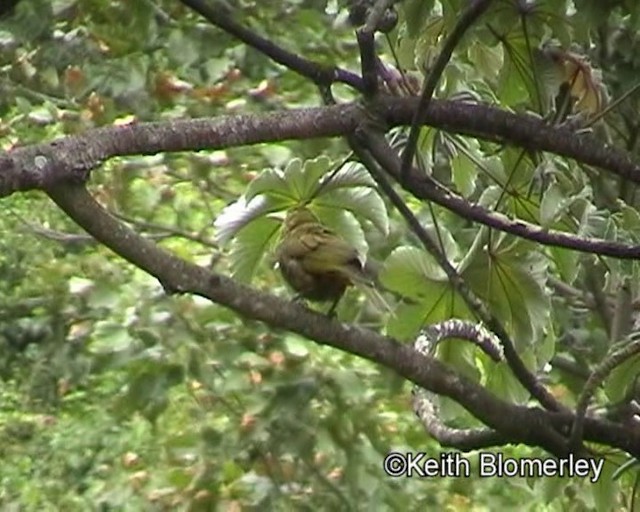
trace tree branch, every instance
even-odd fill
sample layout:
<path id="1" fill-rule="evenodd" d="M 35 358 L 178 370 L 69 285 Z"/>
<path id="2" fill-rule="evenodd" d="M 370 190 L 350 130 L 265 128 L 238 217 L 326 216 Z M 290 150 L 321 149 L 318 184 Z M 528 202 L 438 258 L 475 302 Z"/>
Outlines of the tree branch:
<path id="1" fill-rule="evenodd" d="M 275 44 L 271 41 L 255 33 L 233 20 L 230 13 L 224 6 L 223 2 L 217 2 L 215 7 L 202 0 L 180 0 L 182 4 L 194 10 L 215 26 L 223 30 L 249 46 L 261 52 L 276 62 L 290 69 L 311 80 L 317 85 L 326 87 L 336 82 L 341 82 L 349 85 L 360 91 L 364 88 L 361 78 L 355 74 L 337 67 L 327 66 L 301 57 Z"/>
<path id="2" fill-rule="evenodd" d="M 40 189 L 69 180 L 84 183 L 90 171 L 109 158 L 120 156 L 224 148 L 273 141 L 345 136 L 354 133 L 363 115 L 359 103 L 327 106 L 264 114 L 254 114 L 152 123 L 142 123 L 96 129 L 48 143 L 17 148 L 0 155 L 0 197 L 22 190 Z M 595 165 L 640 183 L 640 169 L 624 151 L 608 147 L 591 135 L 582 135 L 550 126 L 534 116 L 513 114 L 483 105 L 433 100 L 427 112 L 427 123 L 435 127 L 459 133 L 470 133 L 492 140 L 505 140 L 517 144 L 526 144 L 529 149 L 549 151 L 574 158 L 580 162 Z M 418 173 L 410 172 L 404 186 L 418 198 L 430 200 L 463 216 L 502 231 L 547 245 L 557 246 L 624 259 L 640 259 L 640 246 L 587 238 L 543 228 L 493 212 L 468 202 Z M 410 122 L 417 99 L 378 97 L 375 104 L 387 124 L 396 125 Z"/>
<path id="3" fill-rule="evenodd" d="M 640 340 L 633 340 L 621 349 L 617 350 L 608 356 L 600 363 L 597 366 L 590 375 L 579 397 L 576 407 L 575 419 L 570 433 L 569 446 L 570 450 L 577 450 L 582 442 L 583 436 L 584 423 L 589 402 L 594 393 L 615 368 L 637 355 L 640 351 Z"/>
<path id="4" fill-rule="evenodd" d="M 492 0 L 472 0 L 466 10 L 462 13 L 449 37 L 445 41 L 442 48 L 424 84 L 419 103 L 412 120 L 408 139 L 402 159 L 401 174 L 403 181 L 412 164 L 419 133 L 419 128 L 423 123 L 423 119 L 431 101 L 437 84 L 449 61 L 455 48 L 460 42 L 465 33 L 471 26 L 484 12 L 489 6 Z"/>
<path id="5" fill-rule="evenodd" d="M 473 293 L 457 270 L 453 267 L 437 244 L 422 227 L 382 174 L 376 170 L 376 165 L 380 165 L 389 175 L 399 179 L 401 171 L 401 162 L 387 142 L 383 134 L 378 134 L 370 130 L 360 135 L 365 141 L 369 155 L 358 148 L 357 144 L 352 144 L 352 148 L 367 167 L 376 181 L 410 225 L 412 231 L 416 234 L 427 250 L 439 264 L 453 286 L 463 299 L 469 308 L 500 340 L 504 349 L 504 354 L 511 369 L 522 386 L 546 408 L 557 411 L 566 409 L 542 384 L 526 366 L 515 349 L 515 345 L 506 330 L 498 319 L 491 313 L 480 299 Z"/>
<path id="6" fill-rule="evenodd" d="M 36 189 L 70 178 L 85 179 L 88 172 L 110 157 L 165 152 L 225 148 L 265 142 L 346 136 L 357 128 L 361 114 L 358 103 L 345 104 L 261 114 L 250 114 L 105 127 L 87 131 L 83 134 L 66 137 L 50 143 L 17 148 L 0 155 L 0 198 L 19 190 Z M 626 151 L 608 146 L 591 134 L 577 134 L 565 128 L 552 127 L 534 115 L 515 114 L 486 105 L 454 101 L 433 100 L 425 115 L 425 124 L 446 131 L 503 143 L 508 143 L 534 151 L 545 151 L 574 159 L 580 163 L 595 166 L 640 184 L 640 167 Z M 379 96 L 376 101 L 379 116 L 390 126 L 409 125 L 418 102 L 417 98 L 401 98 L 389 96 Z M 58 163 L 57 168 L 52 168 L 52 162 Z"/>
<path id="7" fill-rule="evenodd" d="M 253 290 L 226 277 L 180 259 L 143 238 L 108 214 L 91 196 L 83 186 L 73 184 L 48 188 L 47 193 L 72 219 L 102 243 L 133 264 L 157 278 L 167 291 L 195 294 L 227 307 L 242 316 L 262 321 L 273 327 L 287 329 L 322 344 L 348 352 L 391 368 L 403 377 L 428 390 L 456 401 L 482 422 L 512 441 L 540 447 L 557 456 L 566 455 L 566 446 L 559 431 L 568 431 L 574 416 L 568 413 L 556 413 L 510 404 L 499 399 L 479 385 L 456 373 L 440 362 L 417 353 L 412 347 L 358 326 L 343 324 L 295 303 Z M 640 432 L 620 426 L 609 421 L 586 419 L 583 438 L 622 449 L 640 458 Z"/>

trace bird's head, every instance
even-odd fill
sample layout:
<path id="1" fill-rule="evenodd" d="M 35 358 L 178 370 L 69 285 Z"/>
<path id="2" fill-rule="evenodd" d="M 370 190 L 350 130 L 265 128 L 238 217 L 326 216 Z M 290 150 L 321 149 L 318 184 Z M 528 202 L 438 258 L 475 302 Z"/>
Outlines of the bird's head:
<path id="1" fill-rule="evenodd" d="M 288 211 L 284 221 L 284 228 L 285 232 L 290 232 L 302 225 L 310 223 L 319 223 L 317 218 L 307 207 L 298 207 Z"/>

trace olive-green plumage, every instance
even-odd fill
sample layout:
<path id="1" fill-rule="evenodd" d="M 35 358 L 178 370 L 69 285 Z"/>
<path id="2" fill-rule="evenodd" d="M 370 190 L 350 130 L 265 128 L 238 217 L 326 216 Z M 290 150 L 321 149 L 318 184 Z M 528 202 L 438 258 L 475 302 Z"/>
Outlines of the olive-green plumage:
<path id="1" fill-rule="evenodd" d="M 322 225 L 309 209 L 301 207 L 289 211 L 285 219 L 282 237 L 277 250 L 277 261 L 283 277 L 293 289 L 303 297 L 315 301 L 334 301 L 334 306 L 344 293 L 347 287 L 353 284 L 362 284 L 370 287 L 374 287 L 374 280 L 361 260 L 355 248 L 335 233 Z"/>

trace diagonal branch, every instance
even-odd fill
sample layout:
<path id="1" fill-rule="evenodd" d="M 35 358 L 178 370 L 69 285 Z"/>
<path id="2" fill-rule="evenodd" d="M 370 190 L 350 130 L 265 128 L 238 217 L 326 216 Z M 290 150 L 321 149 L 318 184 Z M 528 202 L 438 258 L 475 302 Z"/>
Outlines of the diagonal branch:
<path id="1" fill-rule="evenodd" d="M 408 139 L 402 159 L 401 176 L 404 178 L 412 164 L 419 134 L 419 127 L 424 123 L 423 119 L 431 101 L 438 82 L 455 48 L 459 43 L 466 32 L 471 26 L 489 7 L 491 0 L 471 0 L 470 4 L 460 17 L 451 33 L 445 42 L 424 84 L 419 103 L 412 120 Z"/>
<path id="2" fill-rule="evenodd" d="M 576 407 L 575 419 L 570 433 L 569 446 L 570 450 L 578 450 L 582 441 L 583 432 L 585 419 L 589 402 L 597 389 L 610 374 L 614 369 L 635 356 L 640 352 L 640 340 L 635 340 L 630 342 L 625 346 L 606 357 L 593 371 L 590 375 L 579 397 Z"/>
<path id="3" fill-rule="evenodd" d="M 541 447 L 550 453 L 560 457 L 566 454 L 566 445 L 558 431 L 569 429 L 574 416 L 567 413 L 556 413 L 510 404 L 498 398 L 479 385 L 456 373 L 440 362 L 417 353 L 412 347 L 358 326 L 344 324 L 312 311 L 302 306 L 250 288 L 225 277 L 176 257 L 140 236 L 107 213 L 91 196 L 83 186 L 70 184 L 51 188 L 46 191 L 57 205 L 77 223 L 102 243 L 133 264 L 157 278 L 167 291 L 199 295 L 231 309 L 240 315 L 262 321 L 274 327 L 287 329 L 322 344 L 340 349 L 391 368 L 401 376 L 430 391 L 455 400 L 482 422 L 512 441 Z M 640 457 L 640 432 L 604 420 L 588 418 L 585 422 L 585 439 L 613 446 Z"/>
<path id="4" fill-rule="evenodd" d="M 514 374 L 523 387 L 547 409 L 555 411 L 566 411 L 567 408 L 558 402 L 526 366 L 515 349 L 515 345 L 499 320 L 495 317 L 472 291 L 435 242 L 419 223 L 415 217 L 385 178 L 384 174 L 378 171 L 378 164 L 388 174 L 395 177 L 400 176 L 401 162 L 393 150 L 388 144 L 383 134 L 374 132 L 363 127 L 359 133 L 360 137 L 366 143 L 366 151 L 362 151 L 357 143 L 352 143 L 353 148 L 379 185 L 401 213 L 419 239 L 445 272 L 449 280 L 468 306 L 487 327 L 496 334 L 503 346 L 506 359 Z"/>
<path id="5" fill-rule="evenodd" d="M 290 69 L 311 80 L 317 85 L 326 87 L 335 82 L 339 82 L 347 84 L 358 90 L 362 90 L 363 86 L 361 78 L 355 74 L 337 67 L 329 66 L 306 59 L 279 46 L 233 20 L 229 11 L 222 2 L 215 2 L 215 7 L 204 0 L 179 0 L 183 4 L 197 12 L 215 26 L 223 30 L 249 46 L 261 52 L 276 62 Z"/>
<path id="6" fill-rule="evenodd" d="M 517 219 L 510 219 L 505 215 L 472 203 L 444 187 L 434 179 L 425 175 L 414 168 L 410 168 L 402 182 L 403 187 L 417 198 L 431 201 L 456 213 L 462 217 L 510 234 L 546 245 L 568 248 L 582 252 L 625 259 L 640 259 L 640 246 L 607 240 L 583 237 L 569 233 L 554 230 Z M 401 179 L 401 173 L 392 175 L 399 183 Z"/>

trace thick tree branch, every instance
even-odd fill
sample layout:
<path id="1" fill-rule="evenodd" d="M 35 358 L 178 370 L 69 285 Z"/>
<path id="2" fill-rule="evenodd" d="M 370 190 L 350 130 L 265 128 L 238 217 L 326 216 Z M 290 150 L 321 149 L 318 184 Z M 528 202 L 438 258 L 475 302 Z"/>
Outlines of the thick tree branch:
<path id="1" fill-rule="evenodd" d="M 345 104 L 261 114 L 250 114 L 165 122 L 142 123 L 91 130 L 81 135 L 66 137 L 51 143 L 17 148 L 0 156 L 0 197 L 16 191 L 37 188 L 74 176 L 84 179 L 87 172 L 111 157 L 162 152 L 216 149 L 274 141 L 344 136 L 353 132 L 358 125 L 362 113 L 357 103 Z M 433 100 L 425 116 L 425 124 L 443 130 L 522 147 L 534 151 L 545 151 L 574 159 L 580 163 L 595 166 L 640 184 L 640 168 L 625 151 L 608 146 L 591 134 L 577 134 L 567 129 L 550 126 L 538 117 L 522 114 L 518 115 L 486 105 L 454 101 Z M 410 124 L 418 99 L 383 96 L 376 99 L 379 117 L 391 127 Z M 58 165 L 55 169 L 51 167 L 53 161 Z"/>
<path id="2" fill-rule="evenodd" d="M 499 432 L 511 441 L 541 447 L 556 456 L 566 455 L 566 446 L 559 431 L 569 431 L 573 416 L 567 413 L 556 413 L 509 404 L 499 399 L 479 385 L 459 375 L 435 359 L 424 357 L 409 346 L 360 327 L 340 323 L 297 304 L 255 290 L 178 258 L 138 235 L 99 206 L 84 187 L 72 184 L 58 186 L 48 189 L 47 193 L 72 219 L 102 243 L 127 260 L 157 278 L 167 291 L 190 293 L 204 297 L 231 309 L 240 315 L 262 321 L 274 327 L 283 328 L 297 333 L 321 344 L 328 345 L 389 367 L 405 378 L 428 390 L 455 400 L 483 423 Z M 588 418 L 585 423 L 584 438 L 624 450 L 640 458 L 640 432 L 607 421 Z"/>
<path id="3" fill-rule="evenodd" d="M 361 121 L 362 109 L 357 103 L 257 115 L 253 114 L 157 123 L 143 123 L 97 129 L 49 143 L 18 148 L 0 155 L 0 197 L 22 190 L 41 189 L 62 181 L 73 180 L 84 183 L 90 170 L 112 157 L 163 152 L 224 148 L 272 141 L 344 136 L 353 133 Z M 599 166 L 618 175 L 640 182 L 640 169 L 625 152 L 608 147 L 591 135 L 578 135 L 569 131 L 552 127 L 533 116 L 513 114 L 483 105 L 433 100 L 427 113 L 427 122 L 436 128 L 524 145 L 533 150 L 544 150 L 574 158 L 580 162 Z M 591 253 L 627 259 L 640 259 L 640 246 L 586 238 L 543 228 L 493 212 L 472 204 L 421 175 L 410 172 L 405 184 L 408 190 L 420 198 L 430 200 L 452 210 L 464 217 L 512 234 L 547 245 L 554 245 Z M 382 97 L 375 101 L 384 121 L 391 125 L 409 124 L 417 99 Z"/>

